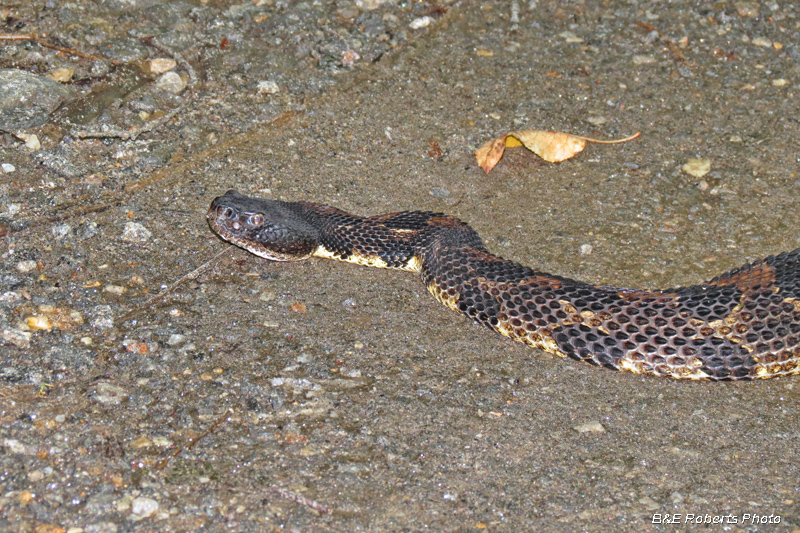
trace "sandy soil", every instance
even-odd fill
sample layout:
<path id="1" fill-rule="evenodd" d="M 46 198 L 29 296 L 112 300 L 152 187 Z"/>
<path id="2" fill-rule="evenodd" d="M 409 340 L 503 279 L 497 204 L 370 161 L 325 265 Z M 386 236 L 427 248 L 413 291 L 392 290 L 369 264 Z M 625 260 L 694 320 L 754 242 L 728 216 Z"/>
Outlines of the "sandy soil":
<path id="1" fill-rule="evenodd" d="M 680 382 L 603 370 L 527 349 L 472 324 L 436 303 L 414 275 L 318 260 L 274 265 L 219 241 L 204 221 L 210 199 L 229 189 L 284 200 L 314 200 L 364 215 L 418 208 L 446 212 L 471 223 L 496 253 L 546 271 L 607 285 L 659 288 L 698 283 L 744 262 L 798 247 L 797 93 L 800 10 L 787 2 L 541 2 L 386 3 L 309 3 L 183 4 L 157 17 L 142 4 L 19 7 L 27 26 L 5 32 L 49 28 L 73 47 L 102 53 L 118 29 L 90 22 L 94 16 L 145 32 L 187 33 L 178 48 L 198 75 L 197 86 L 155 102 L 157 108 L 173 109 L 192 93 L 193 101 L 170 122 L 135 140 L 76 138 L 67 119 L 32 130 L 44 141 L 37 151 L 6 133 L 0 159 L 16 170 L 0 174 L 1 274 L 4 342 L 0 358 L 0 529 L 18 531 L 346 531 L 492 530 L 513 531 L 692 531 L 707 519 L 724 531 L 800 531 L 799 390 L 797 379 L 722 383 Z M 591 145 L 571 160 L 549 165 L 516 148 L 487 176 L 475 164 L 473 149 L 497 134 L 521 128 L 549 129 L 611 139 L 642 131 L 636 141 L 616 146 Z M 5 49 L 4 64 L 43 73 L 62 62 L 88 70 L 92 62 L 28 44 Z M 144 96 L 134 93 L 100 114 L 99 122 L 137 121 Z M 694 158 L 710 160 L 711 172 L 699 178 L 681 169 Z M 46 317 L 53 329 L 30 329 L 30 317 Z M 149 58 L 165 55 L 142 45 Z"/>

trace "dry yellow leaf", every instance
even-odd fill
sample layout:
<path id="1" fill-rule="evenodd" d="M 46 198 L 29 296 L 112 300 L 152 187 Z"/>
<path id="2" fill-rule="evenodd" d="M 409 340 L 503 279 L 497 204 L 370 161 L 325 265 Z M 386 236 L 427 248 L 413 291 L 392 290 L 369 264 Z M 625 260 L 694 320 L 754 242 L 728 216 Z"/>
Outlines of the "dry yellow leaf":
<path id="1" fill-rule="evenodd" d="M 583 150 L 588 142 L 603 144 L 614 144 L 626 142 L 636 138 L 641 134 L 639 132 L 627 138 L 607 141 L 594 139 L 558 132 L 539 130 L 519 130 L 517 131 L 510 131 L 489 141 L 476 150 L 476 157 L 478 164 L 487 174 L 499 161 L 502 157 L 506 147 L 524 146 L 548 162 L 560 162 L 569 158 Z"/>

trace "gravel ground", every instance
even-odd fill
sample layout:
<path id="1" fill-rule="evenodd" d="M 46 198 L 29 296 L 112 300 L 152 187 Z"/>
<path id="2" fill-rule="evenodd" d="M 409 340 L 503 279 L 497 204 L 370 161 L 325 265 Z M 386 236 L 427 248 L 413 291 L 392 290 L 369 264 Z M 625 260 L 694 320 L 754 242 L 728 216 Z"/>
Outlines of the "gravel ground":
<path id="1" fill-rule="evenodd" d="M 751 260 L 798 247 L 797 85 L 800 81 L 800 8 L 787 1 L 426 2 L 348 1 L 159 2 L 143 0 L 14 2 L 0 10 L 0 205 L 0 530 L 49 532 L 182 531 L 416 531 L 420 530 L 577 531 L 800 531 L 799 387 L 795 378 L 745 383 L 690 383 L 612 372 L 548 356 L 478 328 L 435 302 L 414 275 L 317 260 L 275 265 L 221 243 L 204 222 L 210 200 L 228 189 L 284 200 L 313 200 L 365 215 L 417 208 L 447 212 L 472 223 L 495 253 L 550 272 L 603 284 L 655 288 L 697 283 Z M 591 145 L 569 161 L 551 165 L 514 148 L 488 176 L 475 165 L 474 148 L 507 130 L 548 129 L 610 139 L 643 132 L 637 140 L 616 146 Z"/>

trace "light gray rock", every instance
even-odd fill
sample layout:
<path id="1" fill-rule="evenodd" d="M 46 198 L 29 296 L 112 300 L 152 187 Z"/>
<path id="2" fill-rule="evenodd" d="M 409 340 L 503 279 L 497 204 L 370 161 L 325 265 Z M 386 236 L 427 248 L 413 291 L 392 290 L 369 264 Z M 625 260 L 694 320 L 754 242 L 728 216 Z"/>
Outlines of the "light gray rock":
<path id="1" fill-rule="evenodd" d="M 44 76 L 38 76 L 22 70 L 14 69 L 0 69 L 0 130 L 13 132 L 43 125 L 47 120 L 49 115 L 64 102 L 74 97 L 75 93 L 71 88 Z"/>

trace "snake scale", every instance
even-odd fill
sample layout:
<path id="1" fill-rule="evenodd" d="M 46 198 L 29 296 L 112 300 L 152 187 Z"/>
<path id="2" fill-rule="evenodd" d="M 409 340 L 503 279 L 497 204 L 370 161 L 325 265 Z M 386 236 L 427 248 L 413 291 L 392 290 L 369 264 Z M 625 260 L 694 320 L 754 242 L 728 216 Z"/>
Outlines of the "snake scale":
<path id="1" fill-rule="evenodd" d="M 727 272 L 703 284 L 666 290 L 649 291 L 600 286 L 538 271 L 489 253 L 476 231 L 455 217 L 431 212 L 411 211 L 368 217 L 354 216 L 333 207 L 305 202 L 287 202 L 251 198 L 232 190 L 213 200 L 207 215 L 210 226 L 220 237 L 261 257 L 277 261 L 295 261 L 317 256 L 370 266 L 418 272 L 432 295 L 446 306 L 503 335 L 536 348 L 613 369 L 677 378 L 721 380 L 756 379 L 800 373 L 800 250 L 769 257 Z"/>

